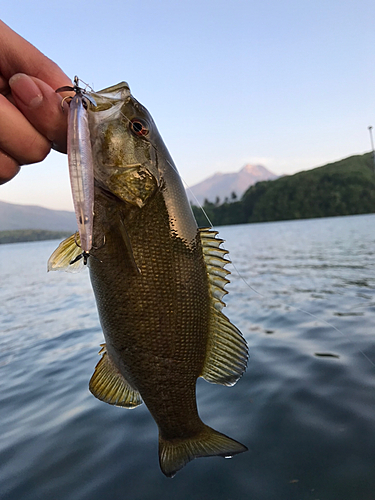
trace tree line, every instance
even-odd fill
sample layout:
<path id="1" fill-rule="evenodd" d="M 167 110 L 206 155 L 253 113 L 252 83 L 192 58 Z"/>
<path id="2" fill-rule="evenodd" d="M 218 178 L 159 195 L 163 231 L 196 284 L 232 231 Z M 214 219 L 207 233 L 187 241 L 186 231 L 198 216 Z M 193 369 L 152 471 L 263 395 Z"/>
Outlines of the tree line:
<path id="1" fill-rule="evenodd" d="M 238 201 L 235 195 L 221 203 L 217 197 L 214 203 L 206 199 L 203 208 L 213 225 L 223 225 L 283 220 L 324 217 L 370 213 L 375 212 L 375 174 L 372 153 L 367 153 L 363 155 L 357 155 L 320 167 L 288 176 L 284 176 L 272 181 L 262 181 L 250 187 Z M 208 226 L 208 222 L 200 207 L 192 205 L 192 209 L 200 227 Z"/>
<path id="2" fill-rule="evenodd" d="M 22 242 L 37 241 L 57 239 L 61 239 L 70 236 L 71 232 L 61 231 L 54 231 L 34 229 L 26 229 L 22 230 L 8 230 L 0 231 L 0 244 L 15 243 Z"/>

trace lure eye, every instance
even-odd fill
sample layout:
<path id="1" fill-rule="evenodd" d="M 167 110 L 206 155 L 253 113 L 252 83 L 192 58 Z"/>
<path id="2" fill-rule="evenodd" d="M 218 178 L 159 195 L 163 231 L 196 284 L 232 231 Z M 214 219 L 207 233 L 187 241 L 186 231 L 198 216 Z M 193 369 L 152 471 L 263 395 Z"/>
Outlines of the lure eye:
<path id="1" fill-rule="evenodd" d="M 140 136 L 145 136 L 149 133 L 149 129 L 145 121 L 141 119 L 138 118 L 134 119 L 130 122 L 130 128 L 135 135 Z"/>

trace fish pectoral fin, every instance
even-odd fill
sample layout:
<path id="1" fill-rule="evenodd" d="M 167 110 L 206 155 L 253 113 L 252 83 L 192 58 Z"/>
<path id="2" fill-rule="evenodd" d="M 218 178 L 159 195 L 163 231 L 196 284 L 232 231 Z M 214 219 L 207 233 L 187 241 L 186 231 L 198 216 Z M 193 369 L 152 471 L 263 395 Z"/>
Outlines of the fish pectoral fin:
<path id="1" fill-rule="evenodd" d="M 141 272 L 135 260 L 133 251 L 130 239 L 127 231 L 122 219 L 120 219 L 120 222 L 118 226 L 119 232 L 126 249 L 126 254 L 128 258 L 128 261 L 130 265 L 132 270 L 137 274 L 141 274 Z"/>
<path id="2" fill-rule="evenodd" d="M 96 367 L 89 384 L 89 390 L 96 398 L 109 404 L 124 407 L 130 409 L 134 408 L 142 404 L 142 399 L 138 391 L 133 388 L 129 384 L 111 361 L 104 347 L 99 353 L 102 353 L 102 357 Z"/>
<path id="3" fill-rule="evenodd" d="M 75 273 L 80 272 L 85 267 L 83 258 L 76 259 L 82 254 L 82 249 L 80 246 L 80 238 L 78 232 L 63 240 L 49 258 L 47 267 L 48 271 L 63 271 Z"/>
<path id="4" fill-rule="evenodd" d="M 234 385 L 246 370 L 248 355 L 248 346 L 240 331 L 231 323 L 227 317 L 213 306 L 211 306 L 211 317 L 207 353 L 206 358 L 201 376 L 208 382 L 230 386 Z"/>
<path id="5" fill-rule="evenodd" d="M 247 451 L 247 447 L 223 434 L 220 433 L 205 425 L 202 432 L 192 438 L 187 439 L 165 440 L 159 434 L 159 461 L 162 472 L 168 477 L 172 477 L 184 466 L 190 461 L 198 457 L 219 456 L 229 458 L 239 453 Z"/>
<path id="6" fill-rule="evenodd" d="M 201 244 L 209 282 L 209 288 L 211 301 L 209 334 L 206 358 L 201 376 L 209 382 L 230 386 L 235 384 L 245 371 L 248 357 L 248 346 L 241 333 L 221 311 L 225 305 L 222 299 L 227 292 L 224 288 L 229 281 L 226 277 L 230 272 L 224 268 L 230 261 L 224 258 L 228 252 L 220 246 L 224 241 L 217 237 L 217 231 L 205 228 L 201 228 L 200 232 Z"/>

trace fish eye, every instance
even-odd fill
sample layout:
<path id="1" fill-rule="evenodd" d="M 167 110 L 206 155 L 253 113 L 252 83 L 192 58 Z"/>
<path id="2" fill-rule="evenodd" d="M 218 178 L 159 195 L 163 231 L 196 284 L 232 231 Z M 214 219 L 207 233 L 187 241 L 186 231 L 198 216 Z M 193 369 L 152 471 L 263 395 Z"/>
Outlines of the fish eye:
<path id="1" fill-rule="evenodd" d="M 148 134 L 149 133 L 149 129 L 145 121 L 141 119 L 137 118 L 133 119 L 130 123 L 130 128 L 135 135 L 140 136 L 144 136 Z"/>

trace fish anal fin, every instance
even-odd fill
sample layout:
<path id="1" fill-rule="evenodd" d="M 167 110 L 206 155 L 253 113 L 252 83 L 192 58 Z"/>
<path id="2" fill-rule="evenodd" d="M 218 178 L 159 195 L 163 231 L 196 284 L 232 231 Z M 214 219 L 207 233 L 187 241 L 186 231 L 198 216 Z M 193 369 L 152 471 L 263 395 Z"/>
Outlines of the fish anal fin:
<path id="1" fill-rule="evenodd" d="M 159 434 L 159 460 L 161 471 L 168 477 L 172 477 L 191 460 L 201 457 L 218 456 L 229 458 L 237 454 L 247 451 L 247 447 L 223 434 L 220 433 L 205 425 L 204 426 L 202 432 L 192 438 L 185 439 L 167 440 L 163 439 Z"/>
<path id="2" fill-rule="evenodd" d="M 248 354 L 248 346 L 241 333 L 221 311 L 225 305 L 222 299 L 227 292 L 224 288 L 229 281 L 226 277 L 229 273 L 224 266 L 230 262 L 224 257 L 228 252 L 220 247 L 224 240 L 217 238 L 217 231 L 205 228 L 200 230 L 201 244 L 209 282 L 210 297 L 211 301 L 209 334 L 206 358 L 201 376 L 207 381 L 229 386 L 234 385 L 246 369 Z"/>
<path id="3" fill-rule="evenodd" d="M 111 361 L 104 347 L 103 346 L 99 353 L 102 353 L 102 357 L 96 367 L 89 384 L 89 390 L 96 398 L 109 404 L 124 407 L 130 409 L 139 406 L 142 402 L 139 392 L 133 388 L 129 384 Z"/>

